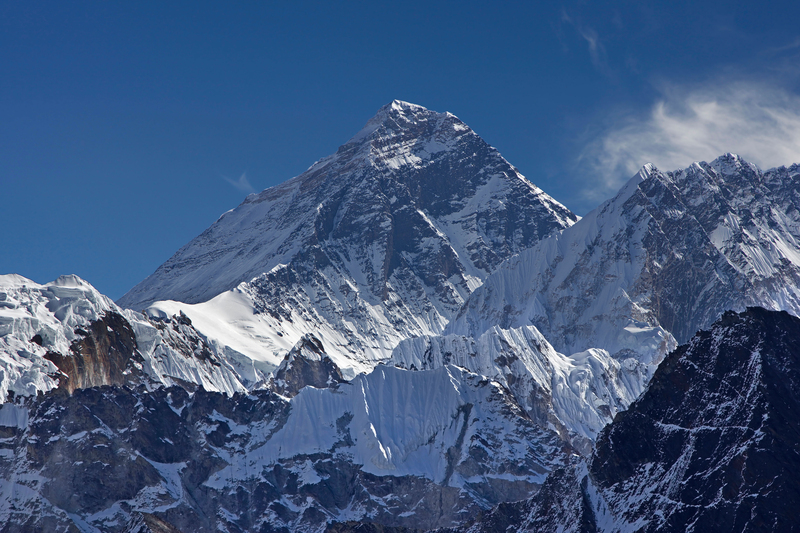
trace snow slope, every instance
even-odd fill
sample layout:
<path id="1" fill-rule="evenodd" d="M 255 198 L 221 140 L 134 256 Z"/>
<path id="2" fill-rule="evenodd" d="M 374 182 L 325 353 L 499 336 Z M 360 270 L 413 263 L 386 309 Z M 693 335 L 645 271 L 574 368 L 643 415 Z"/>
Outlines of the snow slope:
<path id="1" fill-rule="evenodd" d="M 548 341 L 532 325 L 505 331 L 495 326 L 476 339 L 457 335 L 420 337 L 403 341 L 394 350 L 391 363 L 402 368 L 424 370 L 453 365 L 487 377 L 505 386 L 533 419 L 543 427 L 552 427 L 582 452 L 590 453 L 592 443 L 599 432 L 620 411 L 625 409 L 642 391 L 648 377 L 647 368 L 640 363 L 620 363 L 603 350 L 592 349 L 566 356 L 555 351 Z"/>

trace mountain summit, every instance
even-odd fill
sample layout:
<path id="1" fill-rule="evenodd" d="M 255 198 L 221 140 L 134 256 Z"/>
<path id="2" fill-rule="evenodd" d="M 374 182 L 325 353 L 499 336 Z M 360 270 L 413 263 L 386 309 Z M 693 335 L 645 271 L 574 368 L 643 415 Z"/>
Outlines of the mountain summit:
<path id="1" fill-rule="evenodd" d="M 19 276 L 0 276 L 0 522 L 3 531 L 326 531 L 455 528 L 447 531 L 588 531 L 785 530 L 793 528 L 797 494 L 800 319 L 754 306 L 800 314 L 800 165 L 763 171 L 731 154 L 669 173 L 647 164 L 617 195 L 581 220 L 529 182 L 496 151 L 453 115 L 394 100 L 337 151 L 282 185 L 249 196 L 119 301 L 124 310 L 73 275 L 42 286 Z"/>
<path id="2" fill-rule="evenodd" d="M 366 273 L 375 293 L 381 293 L 389 275 L 407 261 L 402 255 L 419 242 L 413 237 L 438 239 L 440 233 L 457 232 L 467 242 L 450 242 L 439 259 L 446 270 L 455 252 L 465 263 L 454 270 L 469 277 L 483 277 L 509 255 L 528 247 L 554 230 L 571 225 L 578 217 L 525 179 L 497 152 L 454 115 L 395 100 L 382 108 L 362 129 L 332 155 L 320 160 L 302 174 L 282 184 L 248 197 L 239 207 L 227 213 L 118 301 L 123 307 L 142 309 L 157 300 L 171 299 L 191 303 L 200 303 L 293 259 L 300 253 L 326 253 L 345 241 L 380 242 L 381 252 Z M 440 218 L 447 228 L 434 227 Z M 453 288 L 457 292 L 470 292 L 463 287 Z M 417 235 L 407 235 L 413 227 Z"/>
<path id="3" fill-rule="evenodd" d="M 579 218 L 526 179 L 496 151 L 454 115 L 395 100 L 378 111 L 359 132 L 332 155 L 315 163 L 304 173 L 280 185 L 249 196 L 240 206 L 229 212 L 118 301 L 124 307 L 141 309 L 163 299 L 196 305 L 216 297 L 238 303 L 217 301 L 201 311 L 182 305 L 187 314 L 220 317 L 220 309 L 250 307 L 264 319 L 242 334 L 255 343 L 236 341 L 230 346 L 245 354 L 266 352 L 271 365 L 277 364 L 305 332 L 318 332 L 329 353 L 373 360 L 386 358 L 399 340 L 412 336 L 440 333 L 474 289 L 504 260 L 530 247 L 544 237 L 573 224 Z M 236 294 L 222 294 L 236 288 Z"/>

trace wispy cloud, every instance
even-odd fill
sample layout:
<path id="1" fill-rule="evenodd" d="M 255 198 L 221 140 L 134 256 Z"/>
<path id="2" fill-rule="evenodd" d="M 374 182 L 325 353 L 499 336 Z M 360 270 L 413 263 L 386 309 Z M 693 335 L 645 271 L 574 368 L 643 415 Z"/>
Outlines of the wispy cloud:
<path id="1" fill-rule="evenodd" d="M 800 162 L 800 96 L 767 84 L 717 81 L 701 87 L 664 87 L 660 97 L 645 114 L 628 116 L 613 123 L 588 144 L 581 154 L 580 164 L 598 179 L 584 192 L 588 200 L 601 200 L 609 197 L 644 164 L 649 162 L 664 170 L 683 169 L 695 161 L 709 161 L 726 152 L 734 152 L 763 169 Z"/>
<path id="2" fill-rule="evenodd" d="M 591 27 L 584 25 L 581 21 L 570 16 L 565 9 L 562 8 L 560 22 L 563 24 L 567 24 L 572 26 L 586 43 L 591 61 L 595 69 L 604 74 L 608 74 L 608 64 L 606 50 L 596 31 Z"/>
<path id="3" fill-rule="evenodd" d="M 251 185 L 247 178 L 246 173 L 242 173 L 238 180 L 235 180 L 226 176 L 222 176 L 223 179 L 238 190 L 247 194 L 250 194 L 256 192 L 255 188 Z"/>
<path id="4" fill-rule="evenodd" d="M 606 54 L 605 49 L 595 30 L 589 27 L 577 27 L 579 33 L 588 44 L 588 50 L 593 66 L 598 70 L 605 71 L 607 67 Z"/>

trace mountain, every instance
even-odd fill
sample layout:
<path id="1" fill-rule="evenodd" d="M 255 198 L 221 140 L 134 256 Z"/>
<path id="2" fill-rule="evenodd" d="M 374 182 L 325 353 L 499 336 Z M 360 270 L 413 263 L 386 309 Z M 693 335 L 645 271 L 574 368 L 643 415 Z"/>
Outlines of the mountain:
<path id="1" fill-rule="evenodd" d="M 707 331 L 702 331 L 663 360 L 646 392 L 601 433 L 590 463 L 577 462 L 558 471 L 531 501 L 501 506 L 467 529 L 472 532 L 487 531 L 683 531 L 800 531 L 797 519 L 800 485 L 796 473 L 800 467 L 800 319 L 785 313 L 750 307 L 742 313 L 727 312 Z"/>
<path id="2" fill-rule="evenodd" d="M 455 116 L 396 101 L 386 106 L 338 151 L 284 184 L 250 195 L 115 304 L 75 275 L 41 285 L 16 275 L 0 276 L 0 531 L 275 531 L 534 530 L 671 530 L 720 524 L 727 529 L 784 529 L 799 491 L 786 473 L 797 470 L 797 352 L 800 319 L 759 308 L 725 315 L 754 304 L 800 313 L 800 166 L 763 171 L 731 154 L 672 173 L 647 165 L 614 197 L 581 220 L 536 187 Z"/>
<path id="3" fill-rule="evenodd" d="M 588 455 L 597 434 L 618 412 L 624 410 L 642 392 L 646 378 L 644 365 L 622 364 L 603 350 L 592 349 L 566 356 L 557 352 L 535 327 L 528 326 L 509 330 L 496 327 L 475 338 L 456 335 L 419 337 L 403 341 L 396 347 L 388 364 L 417 371 L 437 369 L 449 365 L 454 365 L 486 377 L 505 387 L 532 419 L 542 427 L 555 429 L 564 441 L 568 442 L 577 450 Z"/>
<path id="4" fill-rule="evenodd" d="M 70 394 L 64 389 L 0 404 L 0 531 L 138 531 L 150 522 L 149 515 L 181 531 L 324 531 L 330 522 L 366 521 L 418 528 L 452 526 L 501 501 L 525 499 L 535 492 L 552 469 L 560 466 L 571 453 L 555 432 L 536 425 L 500 385 L 453 366 L 418 372 L 380 366 L 369 374 L 322 389 L 306 386 L 290 399 L 265 390 L 231 396 L 199 389 L 191 394 L 178 387 L 154 389 L 108 386 L 77 389 Z"/>
<path id="5" fill-rule="evenodd" d="M 730 153 L 709 163 L 696 163 L 683 170 L 663 173 L 651 165 L 645 166 L 618 194 L 571 227 L 511 259 L 488 278 L 473 294 L 447 329 L 447 333 L 475 336 L 497 325 L 505 328 L 535 325 L 563 354 L 594 348 L 605 349 L 621 361 L 632 357 L 652 368 L 679 342 L 685 342 L 699 329 L 709 327 L 724 311 L 754 305 L 800 313 L 800 165 L 763 171 Z"/>
<path id="6" fill-rule="evenodd" d="M 209 342 L 193 328 L 189 319 L 181 315 L 154 321 L 138 313 L 121 309 L 78 276 L 63 276 L 48 284 L 41 285 L 18 275 L 0 275 L 0 403 L 10 395 L 30 396 L 60 387 L 70 392 L 80 388 L 104 385 L 180 385 L 193 390 L 199 387 L 229 393 L 247 390 L 257 377 L 252 369 L 233 367 L 219 347 Z"/>
<path id="7" fill-rule="evenodd" d="M 387 359 L 400 339 L 440 333 L 467 298 L 501 262 L 535 244 L 542 238 L 571 225 L 578 218 L 523 177 L 501 155 L 452 114 L 434 112 L 409 103 L 395 101 L 387 105 L 334 154 L 315 163 L 306 172 L 282 184 L 250 196 L 235 209 L 227 213 L 118 301 L 121 306 L 138 310 L 151 307 L 150 313 L 171 315 L 183 310 L 205 334 L 256 361 L 264 371 L 272 370 L 303 335 L 313 332 L 326 346 L 331 357 L 348 377 L 372 368 L 377 361 Z"/>
<path id="8" fill-rule="evenodd" d="M 554 425 L 573 446 L 587 455 L 598 432 L 643 391 L 661 359 L 692 331 L 706 326 L 728 308 L 739 309 L 755 303 L 800 314 L 797 288 L 800 284 L 800 215 L 798 211 L 800 176 L 797 165 L 763 172 L 730 153 L 710 163 L 697 163 L 682 171 L 663 173 L 648 164 L 616 196 L 573 225 L 503 263 L 472 294 L 441 336 L 426 336 L 399 343 L 392 358 L 397 365 L 431 368 L 446 359 L 506 384 L 533 418 Z M 532 344 L 516 340 L 532 327 L 541 339 Z"/>

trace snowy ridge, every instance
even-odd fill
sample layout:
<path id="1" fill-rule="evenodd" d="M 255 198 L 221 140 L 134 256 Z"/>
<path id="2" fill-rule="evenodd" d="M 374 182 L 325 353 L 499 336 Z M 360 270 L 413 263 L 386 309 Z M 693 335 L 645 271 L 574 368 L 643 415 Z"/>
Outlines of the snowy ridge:
<path id="1" fill-rule="evenodd" d="M 53 362 L 45 358 L 50 352 L 70 357 L 72 345 L 84 337 L 91 324 L 101 319 L 109 312 L 120 313 L 135 332 L 138 353 L 143 357 L 142 370 L 157 383 L 168 385 L 189 383 L 228 393 L 245 389 L 244 380 L 216 354 L 213 361 L 202 361 L 193 352 L 203 341 L 188 326 L 176 324 L 171 329 L 152 322 L 138 313 L 121 309 L 85 281 L 74 275 L 62 276 L 53 282 L 41 285 L 18 275 L 0 275 L 0 399 L 4 401 L 9 392 L 28 396 L 56 388 L 62 374 Z"/>
<path id="2" fill-rule="evenodd" d="M 476 339 L 455 335 L 414 338 L 401 342 L 393 352 L 391 363 L 402 368 L 424 370 L 454 365 L 496 381 L 510 390 L 523 408 L 543 427 L 552 427 L 576 447 L 589 454 L 591 443 L 602 428 L 620 411 L 625 409 L 641 392 L 646 384 L 647 370 L 642 364 L 629 362 L 624 365 L 611 357 L 606 351 L 593 349 L 567 356 L 557 352 L 533 325 L 505 331 L 495 326 Z"/>
<path id="3" fill-rule="evenodd" d="M 416 528 L 453 526 L 500 501 L 525 499 L 534 494 L 551 469 L 561 466 L 570 452 L 555 433 L 534 424 L 500 385 L 450 365 L 435 370 L 414 372 L 383 366 L 333 390 L 307 387 L 289 401 L 266 390 L 231 397 L 199 390 L 192 395 L 177 387 L 153 390 L 109 387 L 77 390 L 73 395 L 57 394 L 0 406 L 0 420 L 6 436 L 0 445 L 0 521 L 35 529 L 65 527 L 78 524 L 86 531 L 122 531 L 125 523 L 136 523 L 136 513 L 151 513 L 184 531 L 206 532 L 224 530 L 252 531 L 279 530 L 323 532 L 333 521 L 368 520 Z"/>
<path id="4" fill-rule="evenodd" d="M 388 366 L 379 366 L 369 374 L 359 376 L 349 383 L 340 384 L 337 390 L 305 387 L 292 399 L 289 418 L 263 447 L 251 451 L 252 455 L 259 458 L 255 468 L 300 456 L 312 456 L 322 450 L 336 449 L 368 473 L 381 476 L 421 476 L 437 483 L 467 489 L 474 476 L 484 475 L 505 477 L 540 485 L 562 445 L 555 434 L 520 424 L 525 417 L 497 385 L 451 365 L 424 372 L 412 372 Z M 207 484 L 223 488 L 227 479 L 242 470 L 234 464 L 212 475 Z M 478 465 L 471 456 L 474 449 L 487 449 L 479 440 L 495 434 L 496 440 L 490 444 L 492 455 Z M 527 468 L 516 474 L 516 465 L 534 465 L 542 472 L 536 475 Z M 454 446 L 455 463 L 443 459 Z M 343 420 L 349 420 L 346 426 L 350 439 L 342 431 Z"/>
<path id="5" fill-rule="evenodd" d="M 654 367 L 669 350 L 701 328 L 709 326 L 725 309 L 741 309 L 750 304 L 800 313 L 800 210 L 800 168 L 796 165 L 763 172 L 730 153 L 710 163 L 697 163 L 682 171 L 663 173 L 648 164 L 617 195 L 571 227 L 510 260 L 477 289 L 446 332 L 476 336 L 497 324 L 507 328 L 533 324 L 562 352 L 571 353 L 592 347 L 606 349 L 621 361 L 631 357 Z"/>
<path id="6" fill-rule="evenodd" d="M 527 180 L 495 150 L 452 114 L 435 112 L 397 100 L 381 109 L 373 119 L 333 155 L 316 162 L 308 171 L 276 187 L 248 197 L 243 204 L 226 214 L 119 301 L 126 308 L 151 307 L 156 312 L 185 312 L 205 335 L 252 359 L 259 370 L 270 371 L 305 333 L 314 333 L 323 341 L 332 359 L 350 378 L 387 359 L 400 340 L 416 336 L 439 334 L 469 296 L 502 261 L 538 242 L 541 238 L 572 224 L 578 218 Z"/>

